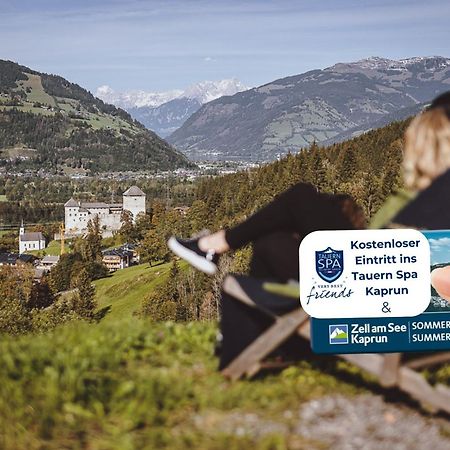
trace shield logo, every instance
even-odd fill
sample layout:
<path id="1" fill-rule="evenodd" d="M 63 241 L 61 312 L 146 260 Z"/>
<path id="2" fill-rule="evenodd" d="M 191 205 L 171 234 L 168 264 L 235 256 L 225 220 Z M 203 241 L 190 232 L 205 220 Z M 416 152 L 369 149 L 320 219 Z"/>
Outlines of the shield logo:
<path id="1" fill-rule="evenodd" d="M 321 251 L 316 251 L 316 271 L 320 278 L 326 282 L 331 283 L 337 280 L 341 276 L 343 272 L 344 264 L 343 251 L 339 250 L 333 250 L 330 246 L 326 249 Z"/>

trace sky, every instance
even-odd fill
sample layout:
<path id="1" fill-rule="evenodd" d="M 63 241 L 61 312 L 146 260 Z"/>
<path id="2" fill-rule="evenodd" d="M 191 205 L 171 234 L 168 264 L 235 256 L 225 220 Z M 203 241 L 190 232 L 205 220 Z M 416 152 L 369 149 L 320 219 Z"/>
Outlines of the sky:
<path id="1" fill-rule="evenodd" d="M 186 86 L 204 80 L 216 80 L 235 77 L 248 86 L 257 86 L 279 78 L 333 65 L 337 62 L 353 61 L 371 56 L 380 56 L 395 59 L 408 57 L 437 55 L 450 57 L 450 0 L 316 0 L 300 1 L 228 0 L 224 1 L 174 0 L 0 0 L 0 59 L 10 59 L 39 71 L 58 74 L 94 92 L 98 86 L 106 84 L 118 91 L 130 90 L 163 91 Z"/>
<path id="2" fill-rule="evenodd" d="M 450 231 L 428 231 L 427 236 L 430 246 L 431 264 L 448 263 L 450 262 Z"/>

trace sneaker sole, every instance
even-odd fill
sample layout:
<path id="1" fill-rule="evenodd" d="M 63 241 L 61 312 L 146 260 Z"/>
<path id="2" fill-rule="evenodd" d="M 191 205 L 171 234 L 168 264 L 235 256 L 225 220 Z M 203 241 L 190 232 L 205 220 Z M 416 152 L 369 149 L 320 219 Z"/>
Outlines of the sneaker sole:
<path id="1" fill-rule="evenodd" d="M 168 246 L 171 251 L 181 258 L 189 262 L 192 266 L 201 271 L 209 275 L 214 275 L 217 270 L 217 265 L 207 260 L 193 251 L 188 249 L 182 245 L 177 241 L 175 237 L 171 237 L 168 241 Z"/>

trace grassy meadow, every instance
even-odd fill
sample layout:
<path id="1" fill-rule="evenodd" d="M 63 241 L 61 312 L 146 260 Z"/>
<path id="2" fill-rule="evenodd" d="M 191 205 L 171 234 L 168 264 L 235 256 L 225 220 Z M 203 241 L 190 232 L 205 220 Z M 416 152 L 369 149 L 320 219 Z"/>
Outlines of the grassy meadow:
<path id="1" fill-rule="evenodd" d="M 54 450 L 67 449 L 112 450 L 154 449 L 237 450 L 250 448 L 265 450 L 318 450 L 330 447 L 319 439 L 304 438 L 297 430 L 300 409 L 308 402 L 326 396 L 339 394 L 349 398 L 365 393 L 383 392 L 372 378 L 349 364 L 330 357 L 314 357 L 276 373 L 231 383 L 224 379 L 217 371 L 218 359 L 212 354 L 218 325 L 213 322 L 193 322 L 189 323 L 153 322 L 133 315 L 146 295 L 167 278 L 171 266 L 167 263 L 152 267 L 144 264 L 119 271 L 106 278 L 95 281 L 97 303 L 102 319 L 97 323 L 72 322 L 45 334 L 4 337 L 0 338 L 0 448 L 6 450 Z M 450 370 L 434 374 L 435 379 L 448 383 L 450 379 Z M 450 430 L 444 427 L 441 431 L 443 435 Z"/>
<path id="2" fill-rule="evenodd" d="M 335 392 L 351 396 L 366 390 L 367 386 L 335 376 L 334 371 L 352 375 L 344 363 L 328 362 L 328 371 L 318 362 L 304 362 L 281 373 L 253 381 L 227 382 L 216 372 L 217 360 L 212 354 L 216 324 L 200 323 L 180 324 L 150 322 L 125 315 L 93 325 L 79 323 L 63 327 L 45 335 L 4 338 L 0 342 L 0 448 L 5 449 L 118 449 L 239 449 L 252 447 L 263 449 L 308 448 L 323 448 L 320 442 L 308 442 L 275 427 L 258 436 L 242 435 L 228 429 L 226 423 L 248 414 L 256 415 L 261 424 L 280 423 L 288 429 L 294 412 L 305 401 Z"/>

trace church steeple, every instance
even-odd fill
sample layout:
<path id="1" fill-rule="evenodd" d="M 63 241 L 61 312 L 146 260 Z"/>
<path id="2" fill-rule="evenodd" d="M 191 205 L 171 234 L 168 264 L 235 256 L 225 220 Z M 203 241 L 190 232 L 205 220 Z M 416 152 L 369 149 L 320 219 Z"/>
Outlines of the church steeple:
<path id="1" fill-rule="evenodd" d="M 20 231 L 19 229 L 19 234 L 20 236 L 24 234 L 25 232 L 24 223 L 22 218 L 21 224 Z"/>

